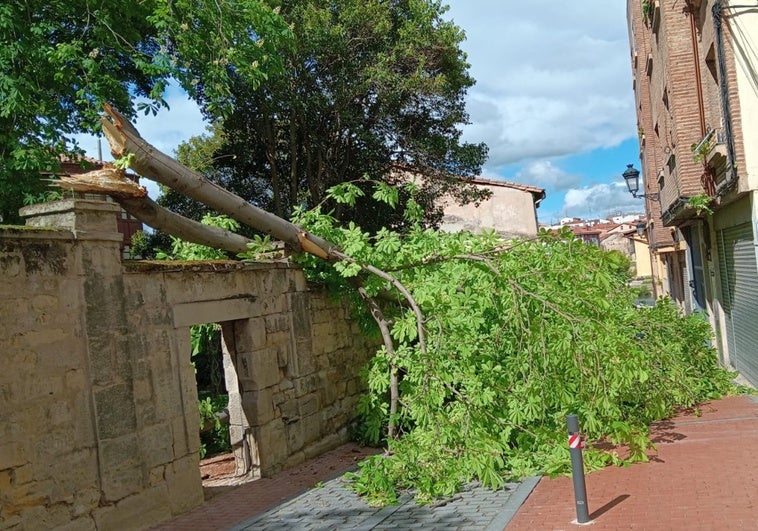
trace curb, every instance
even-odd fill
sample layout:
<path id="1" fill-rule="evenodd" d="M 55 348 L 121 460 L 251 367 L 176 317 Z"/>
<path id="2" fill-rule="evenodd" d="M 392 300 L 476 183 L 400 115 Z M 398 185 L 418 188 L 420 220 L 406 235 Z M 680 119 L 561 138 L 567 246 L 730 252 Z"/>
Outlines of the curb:
<path id="1" fill-rule="evenodd" d="M 522 481 L 513 493 L 509 497 L 503 509 L 492 521 L 487 527 L 485 531 L 503 531 L 510 521 L 515 515 L 518 510 L 534 489 L 541 479 L 541 476 L 533 476 L 523 479 Z"/>

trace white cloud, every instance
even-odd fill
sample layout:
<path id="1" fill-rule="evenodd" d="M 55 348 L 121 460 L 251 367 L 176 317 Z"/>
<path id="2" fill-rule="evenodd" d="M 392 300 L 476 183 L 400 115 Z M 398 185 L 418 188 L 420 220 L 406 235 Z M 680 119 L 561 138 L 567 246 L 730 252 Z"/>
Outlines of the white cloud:
<path id="1" fill-rule="evenodd" d="M 484 141 L 491 148 L 488 166 L 493 167 L 532 159 L 558 156 L 616 145 L 636 132 L 624 2 L 593 0 L 575 3 L 534 0 L 527 3 L 510 0 L 451 0 L 450 17 L 467 32 L 467 40 L 462 44 L 472 66 L 470 72 L 478 82 L 469 92 L 467 102 L 472 124 L 464 129 L 464 137 L 470 141 Z"/>
<path id="2" fill-rule="evenodd" d="M 137 118 L 136 127 L 142 137 L 161 151 L 170 156 L 174 156 L 176 148 L 183 142 L 194 136 L 200 135 L 206 132 L 206 125 L 197 104 L 175 88 L 171 88 L 165 97 L 170 109 L 161 109 L 156 116 L 140 114 Z"/>
<path id="3" fill-rule="evenodd" d="M 602 183 L 584 187 L 571 189 L 566 192 L 562 208 L 559 212 L 549 213 L 553 216 L 561 216 L 565 213 L 570 212 L 572 217 L 593 218 L 613 216 L 622 213 L 644 212 L 644 204 L 642 200 L 633 198 L 629 193 L 624 183 L 616 183 L 608 184 Z"/>
<path id="4" fill-rule="evenodd" d="M 529 163 L 515 175 L 515 180 L 520 183 L 531 184 L 557 191 L 566 190 L 579 185 L 581 182 L 581 176 L 570 174 L 560 168 L 554 166 L 552 162 L 547 160 L 537 160 Z"/>

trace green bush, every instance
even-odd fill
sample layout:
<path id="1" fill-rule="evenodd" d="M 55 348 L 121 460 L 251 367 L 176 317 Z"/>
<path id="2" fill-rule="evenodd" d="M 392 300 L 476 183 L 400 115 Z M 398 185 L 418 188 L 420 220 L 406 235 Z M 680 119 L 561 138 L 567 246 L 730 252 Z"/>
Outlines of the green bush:
<path id="1" fill-rule="evenodd" d="M 216 414 L 225 410 L 228 404 L 228 395 L 220 395 L 206 396 L 198 400 L 198 407 L 200 415 L 200 423 L 201 427 L 200 438 L 201 442 L 200 451 L 200 458 L 210 457 L 217 454 L 226 453 L 231 451 L 230 437 L 228 426 L 220 421 Z"/>

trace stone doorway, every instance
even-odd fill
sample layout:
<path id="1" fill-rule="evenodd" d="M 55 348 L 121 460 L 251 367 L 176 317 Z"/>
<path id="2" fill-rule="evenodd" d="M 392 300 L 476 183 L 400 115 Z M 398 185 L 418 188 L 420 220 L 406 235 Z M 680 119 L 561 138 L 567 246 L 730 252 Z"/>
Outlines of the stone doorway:
<path id="1" fill-rule="evenodd" d="M 190 339 L 200 413 L 201 474 L 205 487 L 218 487 L 257 479 L 261 477 L 259 452 L 252 427 L 244 410 L 237 365 L 239 359 L 246 374 L 252 371 L 247 358 L 238 356 L 237 343 L 245 344 L 250 335 L 251 322 L 248 318 L 230 321 L 193 325 L 190 329 Z M 227 437 L 230 448 L 224 449 L 223 437 Z"/>
<path id="2" fill-rule="evenodd" d="M 189 354 L 192 350 L 191 332 L 197 324 L 212 323 L 220 330 L 219 339 L 219 357 L 217 378 L 221 378 L 228 400 L 224 422 L 228 429 L 234 461 L 233 473 L 221 480 L 210 483 L 224 485 L 235 484 L 261 477 L 261 463 L 257 441 L 260 434 L 255 421 L 244 409 L 251 408 L 254 416 L 258 399 L 255 393 L 243 393 L 244 382 L 254 382 L 262 375 L 256 363 L 259 357 L 252 352 L 265 346 L 266 336 L 262 318 L 258 316 L 259 308 L 254 297 L 185 303 L 174 306 L 174 320 L 180 340 L 181 349 Z M 196 423 L 199 434 L 200 429 L 200 419 L 196 420 L 188 419 L 189 424 Z M 197 377 L 194 385 L 197 392 Z"/>

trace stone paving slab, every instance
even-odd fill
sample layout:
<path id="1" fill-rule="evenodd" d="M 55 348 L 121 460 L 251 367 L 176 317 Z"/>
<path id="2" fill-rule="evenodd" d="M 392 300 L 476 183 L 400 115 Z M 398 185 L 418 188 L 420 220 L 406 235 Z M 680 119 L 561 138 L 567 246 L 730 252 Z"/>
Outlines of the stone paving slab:
<path id="1" fill-rule="evenodd" d="M 431 529 L 442 531 L 465 530 L 469 531 L 503 529 L 512 516 L 537 483 L 538 478 L 530 478 L 520 483 L 507 483 L 504 488 L 494 491 L 476 483 L 466 486 L 463 491 L 434 506 L 420 506 L 414 502 L 410 493 L 401 497 L 398 505 L 376 508 L 372 507 L 346 487 L 346 480 L 340 477 L 331 480 L 232 528 L 235 531 L 345 530 L 350 531 Z"/>

